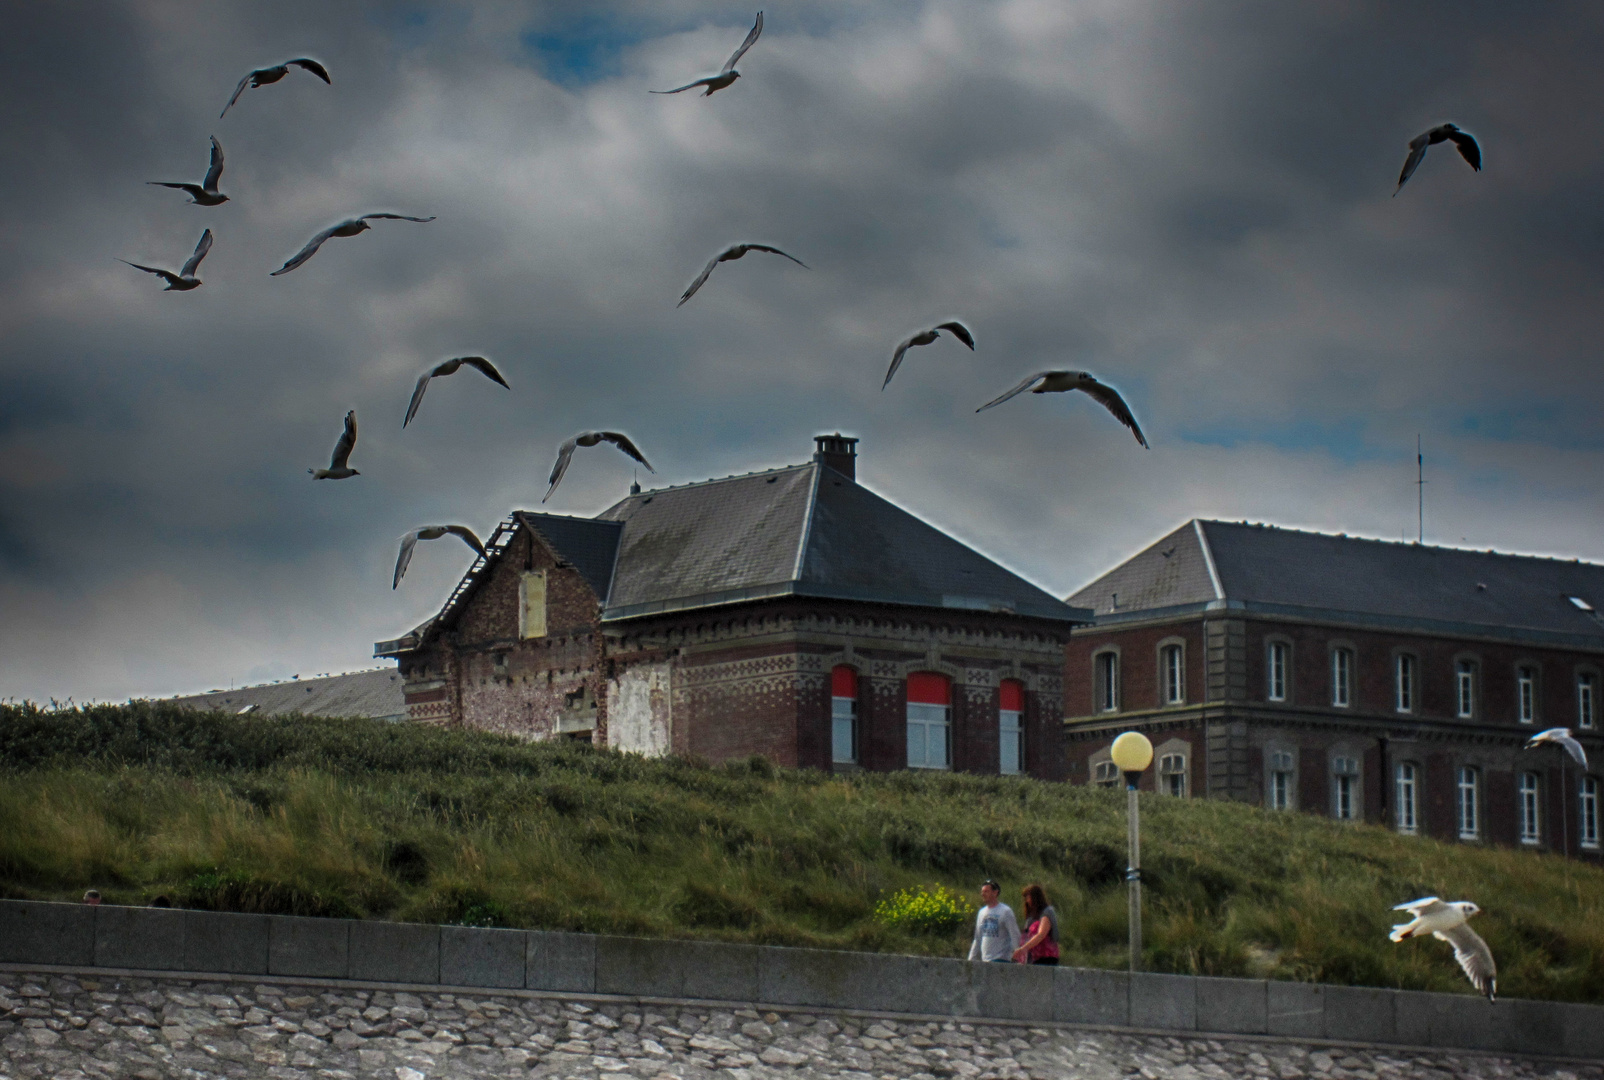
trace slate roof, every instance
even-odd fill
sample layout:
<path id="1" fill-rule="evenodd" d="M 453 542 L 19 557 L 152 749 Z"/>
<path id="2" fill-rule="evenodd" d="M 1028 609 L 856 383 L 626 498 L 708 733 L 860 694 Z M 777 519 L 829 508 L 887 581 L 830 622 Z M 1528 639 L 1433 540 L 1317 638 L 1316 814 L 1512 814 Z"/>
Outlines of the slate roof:
<path id="1" fill-rule="evenodd" d="M 1069 602 L 1094 608 L 1102 622 L 1203 605 L 1292 614 L 1318 612 L 1374 618 L 1384 622 L 1435 628 L 1452 627 L 1551 635 L 1604 647 L 1604 567 L 1593 563 L 1375 540 L 1239 523 L 1195 519 L 1070 596 Z M 1577 597 L 1594 610 L 1578 607 L 1570 598 Z"/>
<path id="2" fill-rule="evenodd" d="M 254 715 L 273 715 L 289 713 L 334 717 L 362 717 L 398 721 L 406 718 L 402 681 L 395 668 L 372 670 L 317 678 L 289 680 L 275 683 L 173 698 L 172 703 L 203 710 L 239 713 L 248 708 Z"/>
<path id="3" fill-rule="evenodd" d="M 616 522 L 531 512 L 517 512 L 514 517 L 539 534 L 563 559 L 579 571 L 599 597 L 606 598 L 623 526 Z"/>

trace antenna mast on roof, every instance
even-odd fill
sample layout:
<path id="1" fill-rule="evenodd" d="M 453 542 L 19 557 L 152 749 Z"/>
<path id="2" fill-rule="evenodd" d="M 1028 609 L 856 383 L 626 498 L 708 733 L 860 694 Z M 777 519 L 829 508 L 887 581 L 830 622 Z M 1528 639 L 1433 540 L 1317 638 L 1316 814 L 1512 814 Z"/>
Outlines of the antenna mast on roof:
<path id="1" fill-rule="evenodd" d="M 1417 542 L 1423 544 L 1423 491 L 1425 482 L 1423 478 L 1423 455 L 1421 447 L 1421 437 L 1417 432 L 1417 496 L 1418 534 Z"/>

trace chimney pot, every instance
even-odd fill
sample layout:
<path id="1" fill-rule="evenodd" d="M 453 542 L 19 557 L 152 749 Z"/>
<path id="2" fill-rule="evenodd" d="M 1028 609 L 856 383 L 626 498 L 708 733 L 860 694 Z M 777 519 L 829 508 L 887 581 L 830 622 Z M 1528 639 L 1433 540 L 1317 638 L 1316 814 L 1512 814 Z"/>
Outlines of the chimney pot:
<path id="1" fill-rule="evenodd" d="M 814 460 L 855 481 L 856 438 L 844 436 L 838 432 L 832 435 L 820 435 L 815 437 L 816 450 Z"/>

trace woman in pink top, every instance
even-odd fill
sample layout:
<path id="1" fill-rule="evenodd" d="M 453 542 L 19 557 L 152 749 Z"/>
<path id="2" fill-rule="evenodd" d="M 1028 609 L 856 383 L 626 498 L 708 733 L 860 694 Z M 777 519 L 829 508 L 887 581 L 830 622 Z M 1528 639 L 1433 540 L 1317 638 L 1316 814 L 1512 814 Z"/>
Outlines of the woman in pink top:
<path id="1" fill-rule="evenodd" d="M 1027 926 L 1024 940 L 1012 955 L 1015 961 L 1021 963 L 1055 965 L 1059 963 L 1058 929 L 1055 910 L 1048 904 L 1043 887 L 1039 884 L 1030 884 L 1022 890 L 1024 915 Z"/>

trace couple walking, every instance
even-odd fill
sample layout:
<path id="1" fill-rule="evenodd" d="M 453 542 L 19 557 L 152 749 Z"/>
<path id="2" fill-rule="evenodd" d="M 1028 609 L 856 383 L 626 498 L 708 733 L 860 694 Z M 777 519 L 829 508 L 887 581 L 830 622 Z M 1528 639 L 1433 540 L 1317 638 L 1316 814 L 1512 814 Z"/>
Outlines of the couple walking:
<path id="1" fill-rule="evenodd" d="M 1012 909 L 1000 901 L 1000 888 L 995 881 L 988 879 L 980 886 L 983 905 L 977 914 L 974 935 L 968 959 L 989 962 L 1010 962 L 1055 965 L 1059 963 L 1058 929 L 1056 914 L 1048 902 L 1041 884 L 1029 884 L 1022 891 L 1023 909 L 1027 925 L 1022 942 L 1019 924 Z"/>

